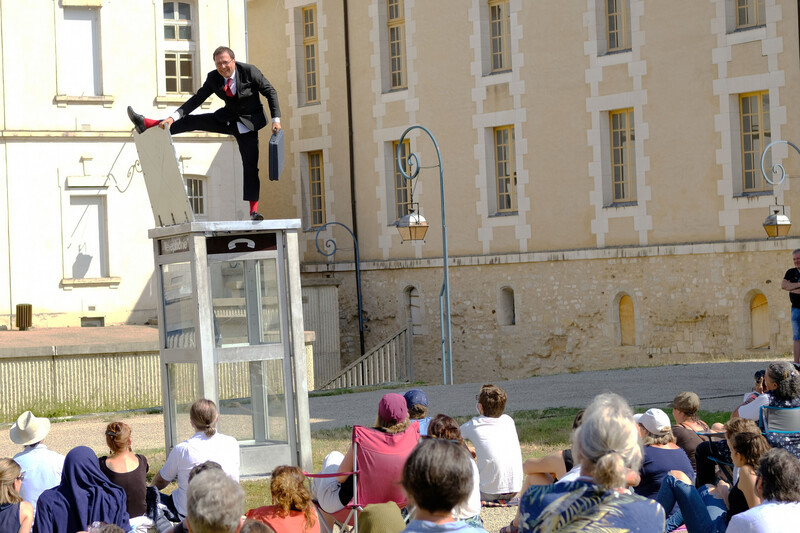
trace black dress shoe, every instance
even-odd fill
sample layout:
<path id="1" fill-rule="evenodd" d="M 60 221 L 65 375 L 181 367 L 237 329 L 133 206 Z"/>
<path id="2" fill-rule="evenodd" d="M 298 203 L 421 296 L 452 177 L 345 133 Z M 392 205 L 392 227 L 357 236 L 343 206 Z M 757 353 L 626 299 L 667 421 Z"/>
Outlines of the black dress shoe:
<path id="1" fill-rule="evenodd" d="M 250 217 L 252 221 L 260 221 L 264 220 L 264 216 L 259 213 L 255 211 L 254 211 L 250 213 Z"/>
<path id="2" fill-rule="evenodd" d="M 136 130 L 140 134 L 147 130 L 146 129 L 143 115 L 137 113 L 133 110 L 131 106 L 127 106 L 127 114 L 129 118 L 134 125 Z"/>

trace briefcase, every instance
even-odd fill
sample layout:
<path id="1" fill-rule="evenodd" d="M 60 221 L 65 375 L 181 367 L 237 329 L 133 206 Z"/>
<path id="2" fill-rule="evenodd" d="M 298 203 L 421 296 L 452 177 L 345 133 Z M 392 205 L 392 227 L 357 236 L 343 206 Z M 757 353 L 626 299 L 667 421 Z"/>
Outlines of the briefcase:
<path id="1" fill-rule="evenodd" d="M 277 181 L 284 167 L 284 135 L 282 130 L 272 134 L 269 143 L 269 181 Z"/>

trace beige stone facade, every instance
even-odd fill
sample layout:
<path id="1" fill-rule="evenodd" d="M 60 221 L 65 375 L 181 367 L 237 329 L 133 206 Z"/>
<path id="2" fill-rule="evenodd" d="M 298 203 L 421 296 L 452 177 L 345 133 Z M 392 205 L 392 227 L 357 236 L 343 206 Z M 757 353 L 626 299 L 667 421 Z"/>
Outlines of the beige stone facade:
<path id="1" fill-rule="evenodd" d="M 787 240 L 767 241 L 761 225 L 774 203 L 782 204 L 791 218 L 800 156 L 783 145 L 772 151 L 772 163 L 782 162 L 791 178 L 773 188 L 760 181 L 746 150 L 759 153 L 770 140 L 800 140 L 796 117 L 800 110 L 797 2 L 765 0 L 737 13 L 737 0 L 621 1 L 615 14 L 600 0 L 550 2 L 466 0 L 350 0 L 345 11 L 342 0 L 248 1 L 249 32 L 252 60 L 272 73 L 281 95 L 288 95 L 283 121 L 287 128 L 288 164 L 277 194 L 266 200 L 272 217 L 301 217 L 305 228 L 304 271 L 307 278 L 335 277 L 340 283 L 343 356 L 351 360 L 358 350 L 352 244 L 344 230 L 327 228 L 321 234 L 338 240 L 340 250 L 329 260 L 316 252 L 313 226 L 336 220 L 358 230 L 369 347 L 414 317 L 417 377 L 433 381 L 441 380 L 438 294 L 442 279 L 442 234 L 438 174 L 435 168 L 423 169 L 413 188 L 414 199 L 431 226 L 425 243 L 402 243 L 396 232 L 393 144 L 411 124 L 422 124 L 436 136 L 443 158 L 451 275 L 453 342 L 456 381 L 524 377 L 532 374 L 761 355 L 779 356 L 792 350 L 788 296 L 778 286 L 800 242 L 794 228 Z M 495 127 L 513 127 L 514 198 L 510 209 L 502 209 Z M 615 122 L 622 111 L 628 119 L 624 189 L 615 189 Z M 324 219 L 315 218 L 308 160 L 311 151 L 322 151 Z M 404 86 L 392 88 L 392 21 L 403 25 Z M 410 135 L 410 147 L 425 167 L 436 165 L 436 151 L 420 132 Z M 743 94 L 762 107 L 746 128 L 756 147 L 743 141 Z M 504 25 L 497 63 L 492 53 L 493 16 Z M 308 83 L 316 84 L 316 101 L 308 101 Z M 348 116 L 347 63 L 353 119 Z M 307 34 L 309 10 L 313 14 L 312 35 Z M 309 44 L 316 66 L 308 67 Z M 350 40 L 345 44 L 345 16 Z"/>

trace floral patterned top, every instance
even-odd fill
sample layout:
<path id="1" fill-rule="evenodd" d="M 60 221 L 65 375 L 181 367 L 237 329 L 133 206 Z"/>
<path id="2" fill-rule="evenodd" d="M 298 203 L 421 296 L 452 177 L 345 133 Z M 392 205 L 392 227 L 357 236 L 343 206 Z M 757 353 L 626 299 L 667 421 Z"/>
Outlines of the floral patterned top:
<path id="1" fill-rule="evenodd" d="M 663 508 L 654 500 L 637 495 L 628 489 L 605 490 L 587 479 L 583 478 L 571 482 L 542 486 L 531 486 L 520 500 L 520 531 L 540 533 L 562 533 L 577 532 L 660 533 L 664 531 L 665 515 Z"/>
<path id="2" fill-rule="evenodd" d="M 784 448 L 800 459 L 800 427 L 797 431 L 790 433 L 785 433 L 765 431 L 765 436 L 770 445 L 775 448 Z M 769 407 L 782 408 L 791 408 L 800 407 L 800 397 L 787 400 L 780 400 L 769 394 Z M 761 424 L 763 428 L 763 420 Z"/>

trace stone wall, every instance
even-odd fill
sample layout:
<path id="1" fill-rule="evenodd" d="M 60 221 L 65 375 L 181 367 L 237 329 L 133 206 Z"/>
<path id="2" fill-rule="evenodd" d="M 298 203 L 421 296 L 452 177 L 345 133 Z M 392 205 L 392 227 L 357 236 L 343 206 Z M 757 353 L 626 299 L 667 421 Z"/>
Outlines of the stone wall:
<path id="1" fill-rule="evenodd" d="M 800 239 L 621 248 L 450 258 L 454 376 L 457 383 L 522 378 L 541 374 L 689 362 L 757 355 L 778 357 L 792 352 L 788 294 L 779 288 L 786 269 L 791 268 L 791 250 L 800 246 Z M 364 306 L 368 322 L 367 349 L 407 321 L 405 290 L 413 286 L 419 291 L 423 326 L 414 341 L 415 375 L 420 380 L 437 383 L 442 379 L 438 296 L 442 281 L 441 260 L 412 260 L 392 262 L 362 262 Z M 357 332 L 354 278 L 349 263 L 326 265 L 342 283 L 339 290 L 343 333 L 343 359 L 350 360 L 356 356 L 346 331 Z M 750 301 L 759 293 L 768 298 L 770 347 L 752 350 Z M 619 300 L 625 294 L 634 302 L 636 340 L 633 346 L 621 346 Z M 505 288 L 513 289 L 515 325 L 502 325 L 498 319 L 503 307 L 501 292 Z M 313 265 L 305 265 L 305 276 L 316 276 Z"/>

